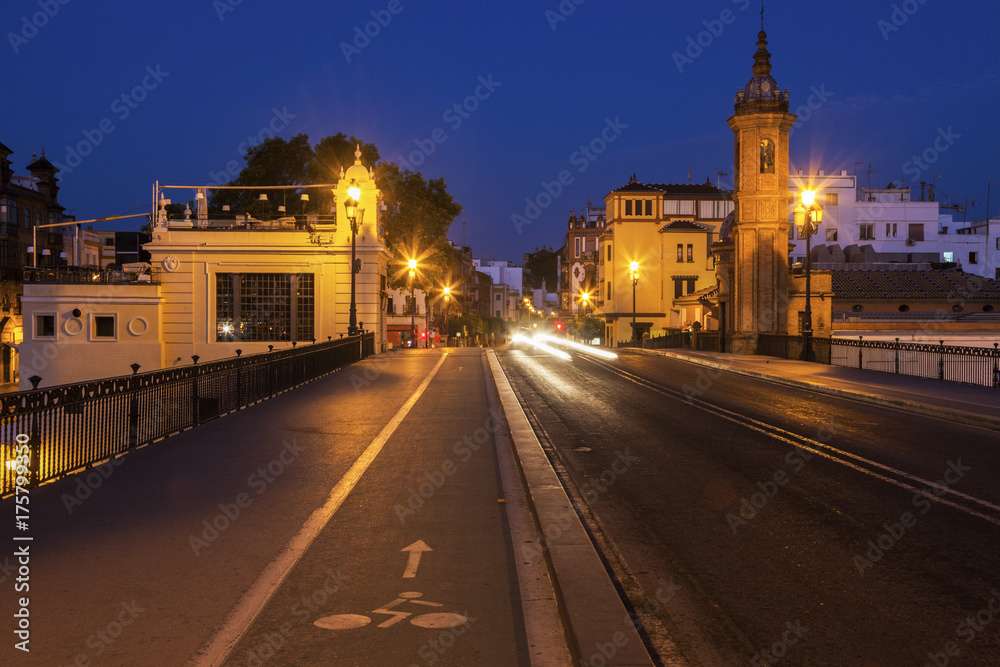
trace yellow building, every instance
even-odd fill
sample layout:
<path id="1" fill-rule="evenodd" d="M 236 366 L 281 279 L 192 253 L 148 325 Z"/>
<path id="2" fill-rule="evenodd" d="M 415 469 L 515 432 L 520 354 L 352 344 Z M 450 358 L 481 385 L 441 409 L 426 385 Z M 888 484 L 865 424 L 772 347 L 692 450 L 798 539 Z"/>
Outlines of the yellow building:
<path id="1" fill-rule="evenodd" d="M 237 349 L 249 354 L 340 338 L 348 332 L 351 297 L 351 225 L 344 206 L 351 186 L 361 190 L 357 206 L 356 294 L 358 327 L 375 332 L 375 350 L 386 349 L 385 303 L 388 254 L 380 221 L 381 196 L 370 171 L 360 164 L 360 154 L 334 188 L 338 216 L 313 216 L 266 221 L 233 215 L 224 220 L 209 220 L 202 187 L 195 217 L 168 221 L 158 192 L 159 214 L 151 242 L 143 246 L 151 254 L 151 267 L 129 271 L 93 270 L 69 268 L 38 272 L 25 286 L 24 305 L 26 333 L 22 348 L 21 389 L 29 388 L 26 378 L 38 374 L 44 387 L 130 373 L 129 364 L 139 363 L 143 372 L 190 364 L 196 354 L 201 362 L 235 356 Z"/>
<path id="2" fill-rule="evenodd" d="M 600 240 L 599 275 L 600 292 L 597 296 L 595 315 L 605 320 L 605 342 L 611 345 L 632 339 L 634 309 L 636 337 L 646 334 L 657 335 L 670 328 L 681 329 L 692 323 L 686 319 L 696 311 L 683 309 L 675 300 L 715 284 L 714 261 L 710 248 L 725 217 L 732 208 L 729 193 L 709 184 L 643 184 L 633 177 L 629 183 L 605 196 L 607 222 Z M 713 326 L 702 311 L 696 315 L 703 327 Z M 633 309 L 633 274 L 635 278 Z"/>

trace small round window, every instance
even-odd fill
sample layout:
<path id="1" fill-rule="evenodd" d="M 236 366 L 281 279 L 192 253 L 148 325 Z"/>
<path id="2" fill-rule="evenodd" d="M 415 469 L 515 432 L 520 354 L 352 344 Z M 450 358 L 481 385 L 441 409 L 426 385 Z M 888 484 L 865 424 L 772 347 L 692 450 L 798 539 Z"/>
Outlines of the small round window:
<path id="1" fill-rule="evenodd" d="M 962 312 L 963 310 L 963 306 L 959 304 L 955 304 L 954 306 L 953 304 L 952 311 L 955 312 Z"/>
<path id="2" fill-rule="evenodd" d="M 857 304 L 852 306 L 851 310 L 854 312 L 859 312 L 863 311 L 863 306 L 859 304 Z"/>
<path id="3" fill-rule="evenodd" d="M 994 307 L 992 305 L 988 304 L 983 306 L 983 312 L 992 312 L 994 311 Z"/>
<path id="4" fill-rule="evenodd" d="M 898 310 L 903 313 L 907 312 L 911 309 L 910 308 L 907 304 L 903 304 L 899 306 Z"/>

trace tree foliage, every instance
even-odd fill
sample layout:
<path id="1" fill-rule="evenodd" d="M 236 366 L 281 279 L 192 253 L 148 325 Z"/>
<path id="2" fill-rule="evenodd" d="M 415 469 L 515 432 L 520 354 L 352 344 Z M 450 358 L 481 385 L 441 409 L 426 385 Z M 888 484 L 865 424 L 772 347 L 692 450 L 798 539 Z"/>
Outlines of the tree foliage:
<path id="1" fill-rule="evenodd" d="M 218 216 L 225 205 L 259 219 L 269 219 L 306 212 L 326 216 L 334 215 L 332 189 L 309 189 L 309 202 L 302 202 L 296 189 L 267 191 L 268 199 L 262 202 L 258 196 L 266 191 L 253 191 L 253 186 L 273 185 L 336 184 L 342 171 L 354 164 L 356 147 L 360 146 L 362 164 L 374 169 L 376 183 L 382 192 L 386 210 L 382 212 L 387 244 L 392 257 L 389 269 L 390 286 L 403 287 L 408 284 L 408 259 L 418 259 L 417 288 L 437 288 L 453 270 L 454 258 L 447 241 L 448 228 L 463 209 L 448 191 L 443 177 L 427 181 L 421 173 L 402 169 L 394 163 L 382 161 L 376 145 L 342 133 L 323 138 L 313 147 L 307 135 L 300 133 L 287 140 L 279 137 L 267 139 L 246 151 L 245 166 L 238 176 L 226 185 L 243 187 L 247 190 L 213 190 L 209 198 L 209 210 L 213 217 Z M 286 207 L 285 214 L 278 211 L 280 204 Z"/>

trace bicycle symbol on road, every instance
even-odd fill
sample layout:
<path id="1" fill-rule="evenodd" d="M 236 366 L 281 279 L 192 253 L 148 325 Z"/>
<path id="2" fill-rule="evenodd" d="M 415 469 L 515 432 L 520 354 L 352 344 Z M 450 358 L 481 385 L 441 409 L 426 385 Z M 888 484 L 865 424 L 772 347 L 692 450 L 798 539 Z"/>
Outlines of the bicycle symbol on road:
<path id="1" fill-rule="evenodd" d="M 442 604 L 416 599 L 422 597 L 423 593 L 415 592 L 402 592 L 396 600 L 382 607 L 371 611 L 372 614 L 384 614 L 390 617 L 375 627 L 388 628 L 405 619 L 412 616 L 410 623 L 418 627 L 433 629 L 445 629 L 459 626 L 465 624 L 468 619 L 464 615 L 452 613 L 425 613 L 417 615 L 413 612 L 401 611 L 392 611 L 397 607 L 408 602 L 417 605 L 441 608 Z M 332 630 L 345 630 L 363 627 L 371 623 L 372 619 L 368 616 L 356 614 L 336 614 L 317 619 L 314 624 L 320 628 Z"/>
<path id="2" fill-rule="evenodd" d="M 418 614 L 414 611 L 400 611 L 395 608 L 407 603 L 427 607 L 442 607 L 443 604 L 419 599 L 424 593 L 410 591 L 399 593 L 397 599 L 368 613 L 386 615 L 390 617 L 375 627 L 388 628 L 408 618 L 411 625 L 423 628 L 434 629 L 448 629 L 466 624 L 469 619 L 461 614 L 441 612 L 433 612 Z M 366 626 L 372 622 L 372 617 L 360 614 L 335 614 L 316 619 L 313 624 L 318 627 L 331 630 L 348 630 Z M 432 551 L 423 541 L 418 541 L 401 550 L 409 553 L 406 569 L 403 578 L 415 578 L 423 552 Z"/>

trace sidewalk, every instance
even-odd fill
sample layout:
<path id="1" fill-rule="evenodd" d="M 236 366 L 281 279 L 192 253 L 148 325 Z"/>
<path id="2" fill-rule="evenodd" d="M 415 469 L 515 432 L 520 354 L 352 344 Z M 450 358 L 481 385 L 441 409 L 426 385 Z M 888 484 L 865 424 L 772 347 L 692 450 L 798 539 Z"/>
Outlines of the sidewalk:
<path id="1" fill-rule="evenodd" d="M 644 354 L 657 354 L 685 360 L 705 366 L 824 393 L 993 429 L 1000 430 L 1000 390 L 986 387 L 908 376 L 757 355 L 741 355 L 685 349 L 641 350 Z"/>

